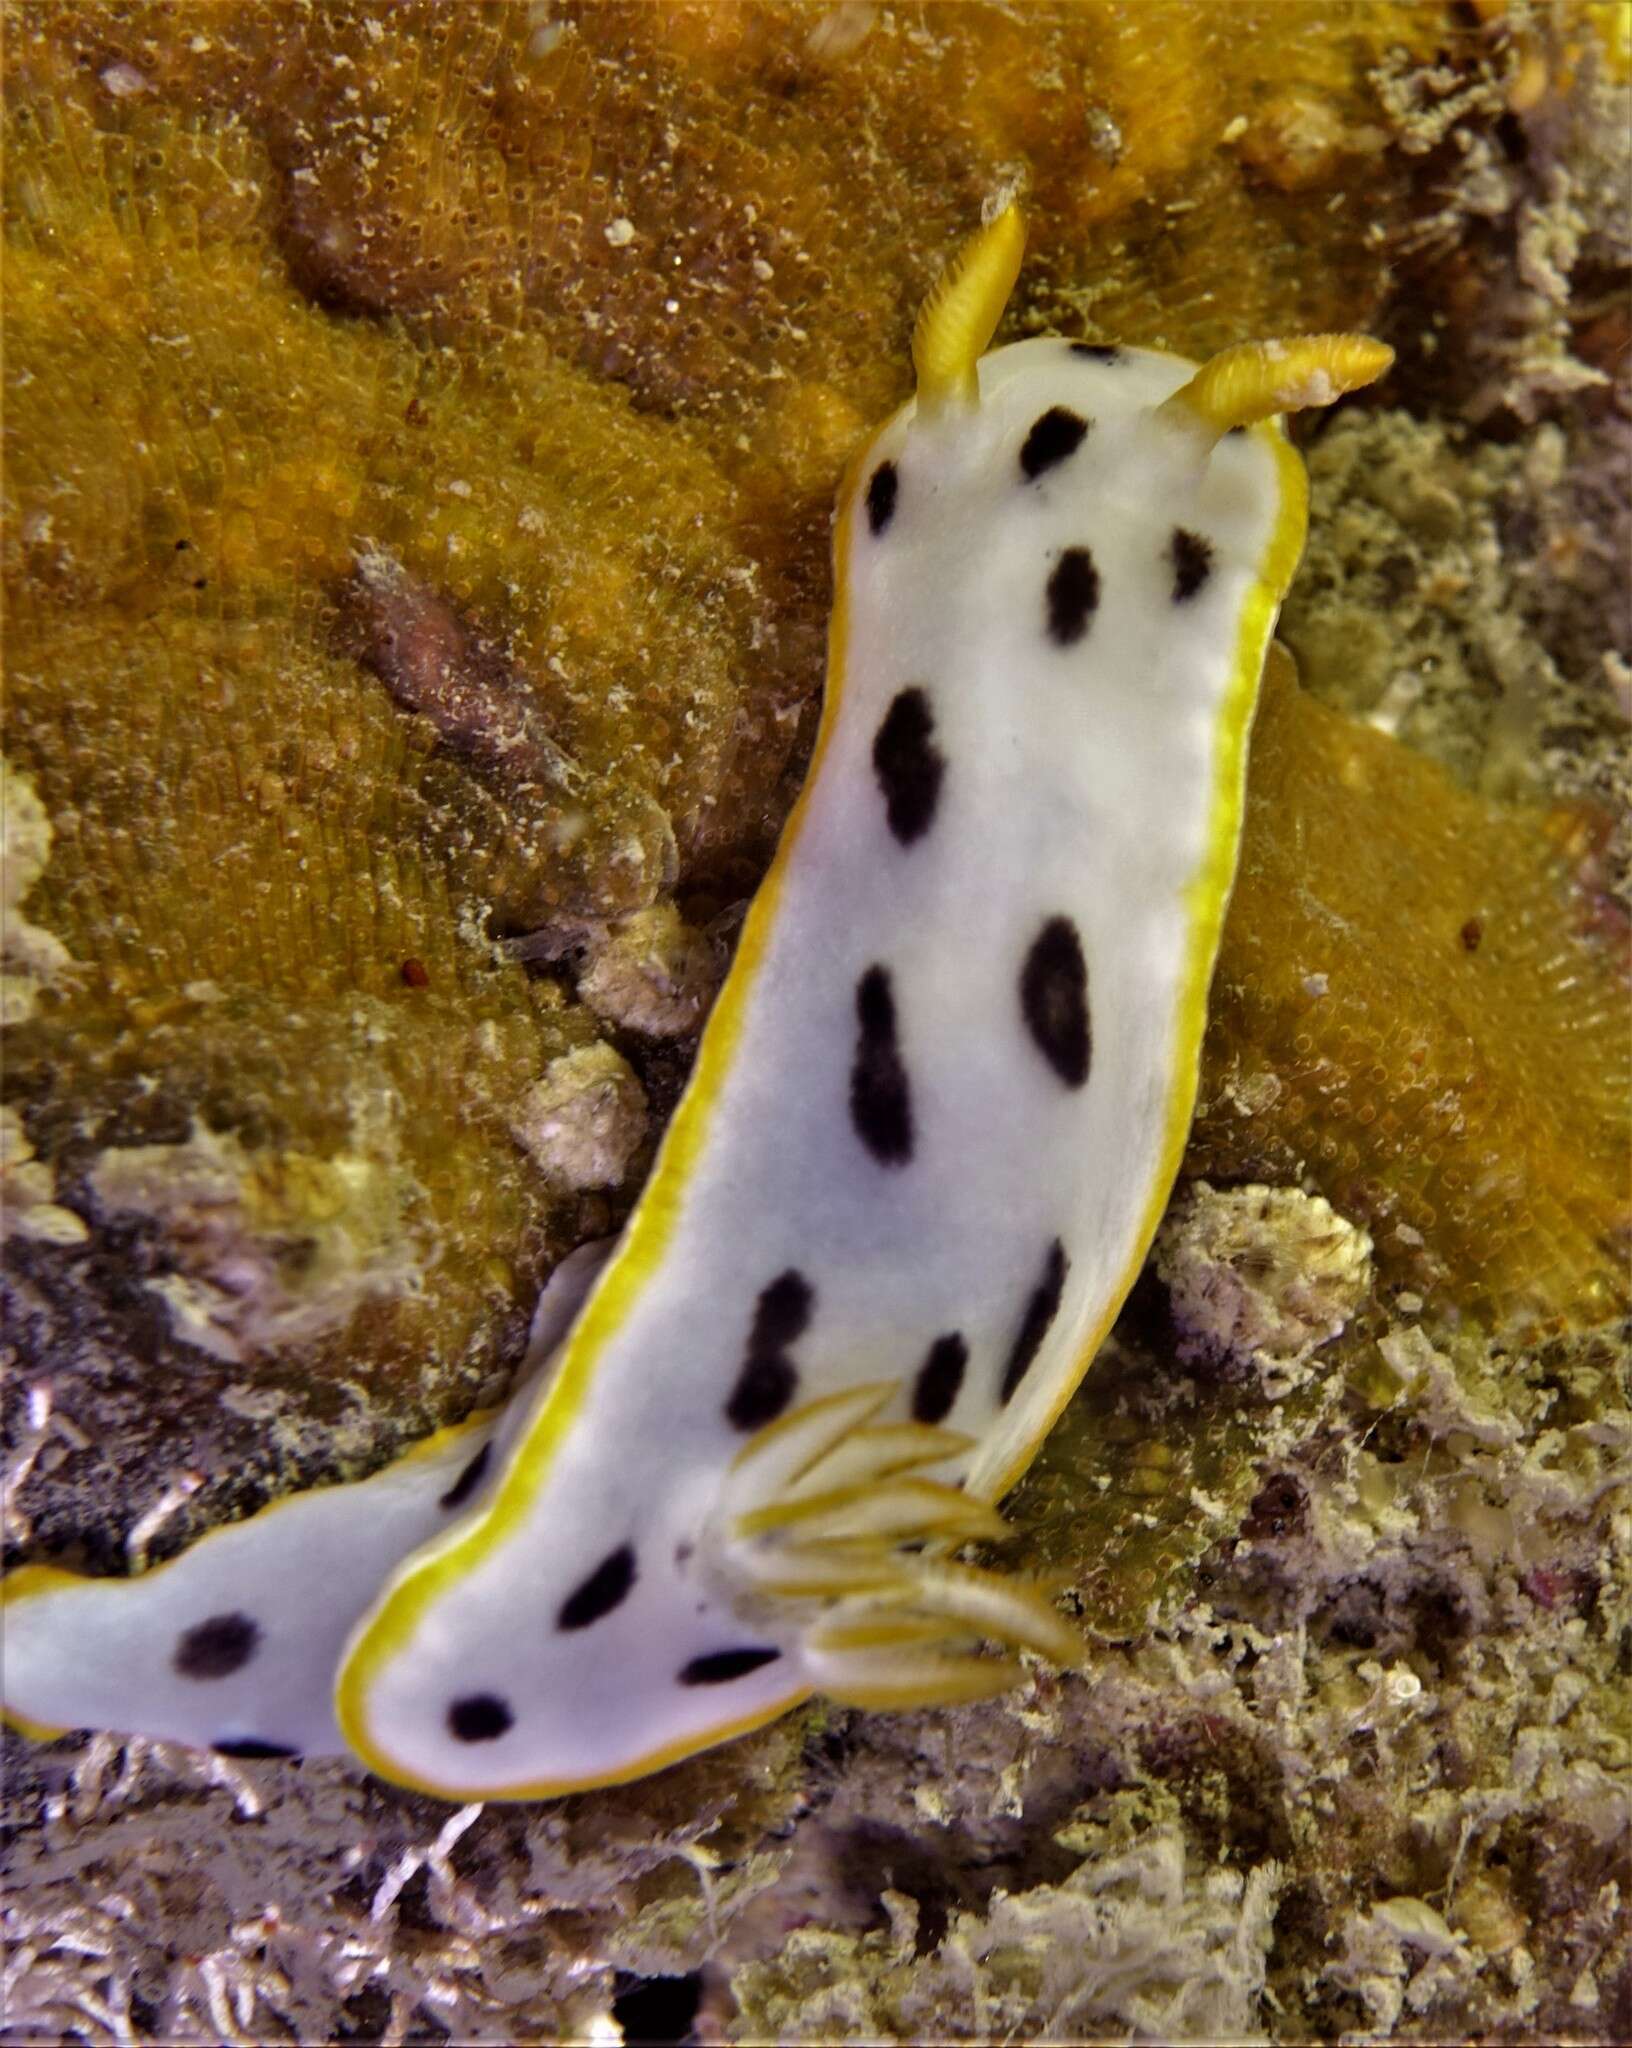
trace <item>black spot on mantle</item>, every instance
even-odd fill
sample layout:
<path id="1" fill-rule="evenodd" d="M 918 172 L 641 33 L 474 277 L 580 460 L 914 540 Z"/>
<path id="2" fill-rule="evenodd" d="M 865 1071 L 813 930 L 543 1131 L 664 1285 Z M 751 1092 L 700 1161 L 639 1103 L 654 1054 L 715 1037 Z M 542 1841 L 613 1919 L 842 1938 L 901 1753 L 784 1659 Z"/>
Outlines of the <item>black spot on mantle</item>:
<path id="1" fill-rule="evenodd" d="M 894 462 L 884 461 L 874 470 L 868 484 L 866 494 L 866 507 L 870 531 L 875 537 L 880 535 L 889 527 L 895 512 L 899 488 L 899 474 Z"/>
<path id="2" fill-rule="evenodd" d="M 678 1674 L 678 1682 L 686 1686 L 709 1685 L 729 1682 L 755 1671 L 780 1658 L 782 1651 L 773 1647 L 750 1647 L 746 1646 L 707 1654 L 691 1660 Z"/>
<path id="3" fill-rule="evenodd" d="M 1174 574 L 1172 594 L 1174 603 L 1184 603 L 1195 597 L 1209 579 L 1213 565 L 1213 546 L 1207 539 L 1188 530 L 1175 528 L 1170 539 L 1169 552 Z"/>
<path id="4" fill-rule="evenodd" d="M 447 1512 L 464 1504 L 480 1485 L 491 1457 L 492 1446 L 490 1441 L 480 1448 L 467 1463 L 447 1491 L 440 1497 L 439 1506 Z"/>
<path id="5" fill-rule="evenodd" d="M 1060 1308 L 1065 1281 L 1069 1270 L 1069 1259 L 1060 1240 L 1056 1238 L 1048 1249 L 1041 1276 L 1029 1299 L 1006 1364 L 999 1397 L 1004 1404 L 1011 1399 L 1038 1353 Z"/>
<path id="6" fill-rule="evenodd" d="M 1078 931 L 1071 920 L 1059 914 L 1047 920 L 1030 947 L 1019 979 L 1019 1000 L 1023 1018 L 1031 1038 L 1059 1079 L 1074 1090 L 1083 1086 L 1088 1078 L 1092 1056 L 1087 967 Z"/>
<path id="7" fill-rule="evenodd" d="M 951 1332 L 934 1340 L 916 1376 L 912 1399 L 912 1415 L 917 1422 L 938 1425 L 952 1409 L 960 1391 L 969 1354 L 967 1344 L 959 1332 Z"/>
<path id="8" fill-rule="evenodd" d="M 260 1625 L 244 1612 L 221 1613 L 195 1625 L 180 1637 L 172 1659 L 173 1667 L 181 1677 L 209 1682 L 230 1676 L 245 1666 L 257 1650 L 261 1637 Z"/>
<path id="9" fill-rule="evenodd" d="M 635 1553 L 631 1545 L 624 1544 L 611 1552 L 563 1602 L 558 1612 L 556 1625 L 559 1630 L 569 1632 L 588 1627 L 616 1609 L 627 1596 L 635 1582 L 637 1571 Z"/>
<path id="10" fill-rule="evenodd" d="M 1100 578 L 1090 550 L 1085 546 L 1074 546 L 1063 550 L 1046 584 L 1046 618 L 1049 637 L 1059 646 L 1070 646 L 1080 641 L 1086 633 L 1100 599 Z"/>
<path id="11" fill-rule="evenodd" d="M 464 1696 L 451 1704 L 448 1713 L 448 1725 L 451 1733 L 462 1742 L 476 1742 L 496 1739 L 506 1733 L 513 1724 L 514 1717 L 509 1705 L 495 1694 L 482 1693 Z"/>
<path id="12" fill-rule="evenodd" d="M 861 976 L 856 991 L 858 1034 L 851 1075 L 850 1115 L 859 1139 L 876 1161 L 890 1168 L 906 1164 L 913 1154 L 914 1132 L 909 1079 L 899 1049 L 895 1002 L 889 971 L 876 963 Z"/>
<path id="13" fill-rule="evenodd" d="M 890 831 L 899 843 L 907 846 L 922 837 L 933 823 L 946 767 L 945 758 L 934 743 L 934 719 L 927 692 L 921 686 L 910 686 L 897 693 L 877 731 L 872 752 L 873 766 L 885 804 Z"/>
<path id="14" fill-rule="evenodd" d="M 1028 481 L 1033 481 L 1074 454 L 1089 431 L 1091 422 L 1066 406 L 1054 406 L 1046 410 L 1035 420 L 1019 452 L 1020 469 Z"/>
<path id="15" fill-rule="evenodd" d="M 776 1419 L 790 1403 L 798 1385 L 797 1367 L 786 1351 L 808 1327 L 814 1302 L 814 1290 L 802 1273 L 790 1268 L 773 1280 L 759 1295 L 743 1364 L 725 1411 L 734 1428 L 753 1431 Z"/>

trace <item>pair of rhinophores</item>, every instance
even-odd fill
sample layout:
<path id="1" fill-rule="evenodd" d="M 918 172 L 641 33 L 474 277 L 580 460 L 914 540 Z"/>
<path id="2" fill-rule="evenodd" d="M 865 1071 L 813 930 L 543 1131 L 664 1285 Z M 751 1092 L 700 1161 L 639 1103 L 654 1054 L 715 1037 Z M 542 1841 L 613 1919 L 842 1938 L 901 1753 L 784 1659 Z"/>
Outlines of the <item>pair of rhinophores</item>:
<path id="1" fill-rule="evenodd" d="M 30 1733 L 93 1724 L 252 1755 L 352 1750 L 383 1777 L 456 1798 L 529 1797 L 629 1778 L 766 1721 L 814 1692 L 877 1707 L 973 1699 L 1014 1683 L 1021 1650 L 1071 1662 L 1080 1643 L 1036 1587 L 957 1561 L 961 1545 L 1003 1532 L 992 1504 L 1022 1471 L 1094 1355 L 1144 1258 L 1179 1163 L 1192 1110 L 1205 1002 L 1240 833 L 1247 734 L 1272 625 L 1303 544 L 1305 476 L 1274 415 L 1331 400 L 1381 374 L 1390 351 L 1354 336 L 1242 345 L 1198 368 L 1164 353 L 1037 338 L 983 356 L 1017 274 L 1024 230 L 1012 204 L 977 234 L 928 300 L 914 336 L 917 392 L 858 456 L 839 498 L 827 696 L 815 757 L 647 1186 L 617 1246 L 575 1253 L 541 1300 L 528 1382 L 505 1410 L 444 1431 L 375 1477 L 286 1499 L 135 1580 L 93 1581 L 30 1566 L 5 1582 L 6 1711 Z"/>

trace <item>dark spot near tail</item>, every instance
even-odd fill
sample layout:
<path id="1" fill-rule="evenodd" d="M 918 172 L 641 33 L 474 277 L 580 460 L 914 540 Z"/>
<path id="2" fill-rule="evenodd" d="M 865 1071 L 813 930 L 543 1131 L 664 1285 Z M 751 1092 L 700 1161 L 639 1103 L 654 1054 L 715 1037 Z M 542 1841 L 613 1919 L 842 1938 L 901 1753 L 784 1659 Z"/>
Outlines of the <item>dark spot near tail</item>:
<path id="1" fill-rule="evenodd" d="M 241 1738 L 216 1742 L 212 1746 L 213 1754 L 235 1760 L 284 1759 L 292 1758 L 302 1754 L 297 1746 L 259 1738 Z"/>
<path id="2" fill-rule="evenodd" d="M 1063 915 L 1048 919 L 1029 949 L 1019 980 L 1019 1004 L 1029 1033 L 1051 1068 L 1068 1087 L 1080 1088 L 1088 1079 L 1091 1057 L 1091 1032 L 1086 961 L 1075 925 Z"/>
<path id="3" fill-rule="evenodd" d="M 912 1405 L 913 1419 L 926 1424 L 939 1424 L 954 1406 L 961 1387 L 968 1358 L 968 1347 L 961 1334 L 954 1332 L 936 1338 L 915 1378 Z"/>
<path id="4" fill-rule="evenodd" d="M 557 1629 L 571 1631 L 587 1627 L 614 1610 L 626 1597 L 636 1580 L 636 1557 L 632 1547 L 626 1543 L 610 1553 L 561 1605 L 557 1617 Z"/>
<path id="5" fill-rule="evenodd" d="M 690 1661 L 678 1674 L 678 1682 L 686 1686 L 709 1685 L 728 1682 L 746 1675 L 780 1658 L 782 1651 L 768 1647 L 743 1647 L 703 1655 Z"/>
<path id="6" fill-rule="evenodd" d="M 1083 358 L 1108 365 L 1117 364 L 1124 360 L 1124 351 L 1116 345 L 1096 344 L 1080 341 L 1069 343 L 1070 352 Z"/>
<path id="7" fill-rule="evenodd" d="M 231 1675 L 247 1665 L 260 1643 L 261 1627 L 249 1616 L 239 1611 L 212 1616 L 184 1633 L 179 1640 L 171 1662 L 179 1675 L 194 1680 L 217 1680 Z"/>
<path id="8" fill-rule="evenodd" d="M 448 1711 L 447 1721 L 450 1731 L 458 1741 L 470 1743 L 496 1739 L 506 1733 L 513 1724 L 514 1716 L 508 1704 L 496 1695 L 481 1693 L 465 1696 L 453 1702 Z"/>
<path id="9" fill-rule="evenodd" d="M 755 1430 L 776 1419 L 790 1403 L 798 1385 L 798 1369 L 786 1350 L 808 1327 L 815 1295 L 810 1283 L 797 1270 L 789 1269 L 766 1287 L 758 1298 L 743 1365 L 725 1411 L 730 1422 L 741 1431 Z"/>
<path id="10" fill-rule="evenodd" d="M 1060 1308 L 1069 1262 L 1062 1243 L 1057 1238 L 1049 1247 L 1041 1276 L 1029 1299 L 1004 1370 L 1000 1398 L 1005 1404 L 1014 1394 L 1041 1347 Z"/>

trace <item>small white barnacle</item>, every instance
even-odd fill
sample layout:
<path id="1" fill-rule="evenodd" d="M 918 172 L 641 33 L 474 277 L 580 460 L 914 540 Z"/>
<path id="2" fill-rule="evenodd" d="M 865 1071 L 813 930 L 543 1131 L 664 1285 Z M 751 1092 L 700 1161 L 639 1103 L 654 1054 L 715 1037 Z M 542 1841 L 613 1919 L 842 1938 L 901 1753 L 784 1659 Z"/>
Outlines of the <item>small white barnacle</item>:
<path id="1" fill-rule="evenodd" d="M 422 1462 L 274 1509 L 138 1582 L 91 1590 L 26 1581 L 8 1613 L 7 1704 L 14 1717 L 212 1738 L 195 1706 L 203 1687 L 233 1683 L 235 1740 L 342 1740 L 383 1776 L 459 1799 L 532 1796 L 627 1779 L 768 1720 L 815 1691 L 876 1707 L 972 1698 L 1013 1682 L 1022 1650 L 1070 1661 L 1076 1638 L 1037 1586 L 956 1561 L 962 1544 L 1002 1534 L 996 1508 L 1085 1372 L 1141 1266 L 1179 1164 L 1192 1111 L 1205 1003 L 1240 834 L 1247 734 L 1274 617 L 1303 545 L 1305 477 L 1273 415 L 1371 381 L 1390 353 L 1355 336 L 1244 345 L 1202 366 L 1146 350 L 1041 337 L 985 354 L 1019 267 L 1024 231 L 1012 205 L 974 236 L 930 297 L 913 338 L 919 390 L 857 457 L 840 492 L 826 700 L 813 765 L 704 1032 L 692 1078 L 620 1242 L 562 1332 L 555 1366 L 507 1410 L 466 1493 Z M 299 1577 L 306 1705 L 257 1715 L 247 1672 L 271 1670 L 272 1620 L 234 1590 Z M 380 1540 L 328 1573 L 298 1533 L 325 1500 Z M 147 1627 L 171 1658 L 119 1682 L 102 1645 L 152 1588 Z M 376 1505 L 398 1479 L 413 1499 L 388 1541 Z M 221 1677 L 179 1673 L 180 1645 L 208 1623 L 198 1658 Z"/>

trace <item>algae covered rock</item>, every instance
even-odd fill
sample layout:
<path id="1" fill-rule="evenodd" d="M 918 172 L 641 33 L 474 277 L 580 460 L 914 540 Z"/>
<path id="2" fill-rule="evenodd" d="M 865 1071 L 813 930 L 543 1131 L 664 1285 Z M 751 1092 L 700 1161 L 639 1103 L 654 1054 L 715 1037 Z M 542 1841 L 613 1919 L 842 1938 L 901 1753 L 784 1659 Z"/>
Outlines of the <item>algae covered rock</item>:
<path id="1" fill-rule="evenodd" d="M 1371 1278 L 1371 1240 L 1321 1200 L 1292 1189 L 1248 1187 L 1219 1191 L 1198 1180 L 1172 1205 L 1153 1252 L 1156 1271 L 1167 1287 L 1175 1322 L 1183 1333 L 1180 1357 L 1230 1357 L 1252 1361 L 1274 1379 L 1272 1391 L 1296 1386 L 1313 1351 L 1339 1334 L 1368 1294 Z"/>
<path id="2" fill-rule="evenodd" d="M 29 778 L 0 761 L 0 835 L 0 1008 L 0 1028 L 26 1020 L 34 1012 L 41 990 L 70 963 L 67 947 L 54 934 L 29 922 L 22 907 L 43 870 L 49 855 L 52 833 L 49 817 Z"/>
<path id="3" fill-rule="evenodd" d="M 1105 2035 L 1148 2040 L 1263 2040 L 1256 2016 L 1282 1874 L 1272 1861 L 1250 1871 L 1187 1868 L 1193 1852 L 1172 1810 L 1154 1812 L 1138 1794 L 1120 1793 L 1081 1809 L 1052 1834 L 1062 1858 L 1084 1857 L 1060 1882 L 1011 1893 L 998 1889 L 985 1913 L 957 1912 L 937 1942 L 927 1944 L 919 1904 L 904 1892 L 885 1891 L 888 1932 L 836 1938 L 820 1930 L 793 1934 L 775 1966 L 747 1965 L 733 1977 L 742 2039 L 1064 2040 Z"/>
<path id="4" fill-rule="evenodd" d="M 523 1097 L 511 1126 L 517 1138 L 551 1179 L 569 1189 L 604 1187 L 619 1182 L 646 1132 L 647 1116 L 645 1095 L 631 1069 L 612 1047 L 598 1042 L 561 1055 Z"/>
<path id="5" fill-rule="evenodd" d="M 347 1326 L 362 1300 L 416 1291 L 422 1281 L 405 1212 L 419 1192 L 373 1148 L 314 1158 L 297 1153 L 247 1152 L 239 1141 L 200 1124 L 181 1142 L 105 1149 L 87 1175 L 99 1214 L 112 1220 L 138 1216 L 155 1224 L 164 1241 L 168 1270 L 146 1283 L 164 1304 L 177 1337 L 231 1363 Z"/>

